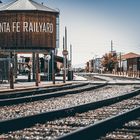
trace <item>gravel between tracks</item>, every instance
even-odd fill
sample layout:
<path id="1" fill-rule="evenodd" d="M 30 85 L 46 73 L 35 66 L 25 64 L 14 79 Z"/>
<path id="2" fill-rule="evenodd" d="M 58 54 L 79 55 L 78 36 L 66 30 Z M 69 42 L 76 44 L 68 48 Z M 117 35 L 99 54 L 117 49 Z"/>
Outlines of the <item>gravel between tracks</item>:
<path id="1" fill-rule="evenodd" d="M 101 120 L 103 120 L 109 117 L 111 117 L 127 111 L 136 107 L 140 106 L 140 101 L 139 103 L 140 97 L 140 95 L 139 95 L 129 99 L 125 100 L 121 102 L 108 106 L 94 110 L 89 111 L 84 113 L 77 113 L 75 116 L 69 117 L 64 118 L 53 121 L 49 121 L 44 124 L 37 124 L 34 126 L 30 128 L 26 128 L 26 129 L 20 131 L 10 132 L 7 134 L 0 135 L 0 138 L 11 139 L 19 139 L 32 140 L 36 139 L 45 140 L 51 140 L 73 131 L 95 123 Z"/>
<path id="2" fill-rule="evenodd" d="M 134 86 L 107 86 L 102 88 L 90 91 L 83 92 L 78 94 L 74 94 L 68 95 L 62 97 L 52 98 L 44 100 L 27 103 L 25 103 L 17 105 L 0 107 L 0 120 L 4 120 L 21 117 L 25 116 L 32 115 L 36 114 L 53 110 L 61 109 L 74 106 L 83 104 L 97 101 L 113 97 L 128 93 L 134 90 Z"/>

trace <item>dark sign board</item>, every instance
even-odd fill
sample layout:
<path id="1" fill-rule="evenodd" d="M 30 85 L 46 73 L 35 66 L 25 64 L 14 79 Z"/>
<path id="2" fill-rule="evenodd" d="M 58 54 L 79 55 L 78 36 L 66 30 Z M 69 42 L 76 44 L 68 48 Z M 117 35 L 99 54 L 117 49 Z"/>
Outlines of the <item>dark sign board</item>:
<path id="1" fill-rule="evenodd" d="M 52 49 L 56 47 L 56 19 L 57 15 L 55 13 L 43 12 L 36 11 L 32 12 L 25 12 L 15 11 L 13 12 L 1 12 L 0 15 L 0 48 L 5 49 L 9 49 L 14 50 L 21 49 L 19 50 L 25 49 L 29 50 L 29 49 L 33 50 L 34 49 L 40 50 L 41 49 Z"/>

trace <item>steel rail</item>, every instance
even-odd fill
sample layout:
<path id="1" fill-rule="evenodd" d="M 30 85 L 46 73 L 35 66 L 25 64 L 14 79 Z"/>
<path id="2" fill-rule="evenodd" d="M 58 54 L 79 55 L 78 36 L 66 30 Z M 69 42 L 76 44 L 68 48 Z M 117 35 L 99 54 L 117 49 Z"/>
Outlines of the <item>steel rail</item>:
<path id="1" fill-rule="evenodd" d="M 0 99 L 0 106 L 10 105 L 23 103 L 26 102 L 31 102 L 41 100 L 48 99 L 54 97 L 59 97 L 69 94 L 76 94 L 86 91 L 88 91 L 99 88 L 106 86 L 108 84 L 102 84 L 95 86 L 91 84 L 91 86 L 85 87 L 83 86 L 82 88 L 78 89 L 70 89 L 63 91 L 58 91 L 51 93 L 47 93 L 46 95 L 46 93 L 39 95 L 31 95 L 26 97 L 22 97 L 7 99 Z"/>
<path id="2" fill-rule="evenodd" d="M 75 88 L 85 86 L 89 84 L 90 83 L 77 83 L 79 84 L 72 85 L 70 84 L 66 85 L 62 85 L 58 87 L 59 86 L 47 87 L 49 88 L 43 87 L 42 87 L 35 89 L 27 89 L 19 91 L 14 91 L 10 92 L 12 91 L 5 93 L 5 92 L 0 94 L 0 99 L 13 98 L 28 96 L 33 95 L 48 93 L 62 90 Z"/>
<path id="3" fill-rule="evenodd" d="M 137 117 L 134 119 L 129 120 L 128 122 L 124 123 L 122 127 L 119 127 L 114 130 L 110 132 L 109 132 L 103 136 L 102 136 L 98 139 L 103 140 L 107 140 L 112 139 L 112 137 L 115 139 L 128 139 L 128 140 L 132 139 L 136 139 L 136 140 L 140 139 L 140 123 L 139 125 L 140 119 L 140 114 L 137 119 Z M 131 122 L 132 120 L 132 124 Z M 130 122 L 130 126 L 129 124 Z"/>
<path id="4" fill-rule="evenodd" d="M 123 124 L 129 121 L 134 119 L 135 118 L 140 116 L 140 106 L 123 113 L 115 116 L 114 116 L 98 122 L 96 123 L 81 129 L 75 131 L 71 133 L 64 136 L 58 138 L 57 140 L 95 140 L 99 138 L 107 133 L 116 129 L 116 128 L 120 128 Z"/>
<path id="5" fill-rule="evenodd" d="M 66 108 L 58 110 L 51 111 L 29 116 L 17 118 L 8 120 L 0 121 L 0 133 L 5 133 L 11 131 L 19 130 L 25 128 L 30 127 L 37 123 L 42 123 L 48 121 L 55 120 L 53 119 L 60 118 L 70 116 L 72 116 L 76 114 L 76 113 L 80 113 L 85 112 L 89 110 L 96 109 L 105 106 L 113 104 L 132 97 L 136 96 L 140 94 L 140 89 L 138 90 L 136 90 L 130 93 L 124 94 L 126 95 L 122 95 L 115 97 L 111 98 L 102 100 L 101 101 L 93 102 L 86 104 L 81 105 L 68 108 Z"/>

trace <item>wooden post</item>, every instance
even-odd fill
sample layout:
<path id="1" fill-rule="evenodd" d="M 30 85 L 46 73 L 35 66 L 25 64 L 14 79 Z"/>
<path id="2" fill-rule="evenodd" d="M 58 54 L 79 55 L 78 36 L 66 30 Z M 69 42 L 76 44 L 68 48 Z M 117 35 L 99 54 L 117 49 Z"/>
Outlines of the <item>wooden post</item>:
<path id="1" fill-rule="evenodd" d="M 52 50 L 52 80 L 54 85 L 55 83 L 55 76 L 54 63 L 55 62 L 54 57 L 54 50 Z"/>
<path id="2" fill-rule="evenodd" d="M 31 82 L 31 68 L 29 68 L 28 73 L 28 82 Z"/>
<path id="3" fill-rule="evenodd" d="M 39 86 L 39 54 L 37 52 L 36 57 L 36 86 Z"/>
<path id="4" fill-rule="evenodd" d="M 14 71 L 13 67 L 12 56 L 12 52 L 10 52 L 10 72 L 9 77 L 10 85 L 10 89 L 14 89 L 14 81 L 13 76 L 14 74 L 13 69 Z"/>
<path id="5" fill-rule="evenodd" d="M 18 62 L 17 58 L 17 54 L 14 54 L 14 70 L 15 78 L 17 78 L 17 74 L 18 64 L 17 60 Z"/>
<path id="6" fill-rule="evenodd" d="M 35 52 L 33 52 L 32 55 L 32 71 L 33 77 L 33 81 L 35 81 L 35 76 L 36 78 L 35 73 Z"/>

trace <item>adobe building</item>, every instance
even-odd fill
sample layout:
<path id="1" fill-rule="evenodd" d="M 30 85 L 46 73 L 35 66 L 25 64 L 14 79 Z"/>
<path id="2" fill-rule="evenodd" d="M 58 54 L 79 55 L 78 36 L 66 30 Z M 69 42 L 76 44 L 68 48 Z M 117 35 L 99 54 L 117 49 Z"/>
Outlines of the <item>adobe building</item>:
<path id="1" fill-rule="evenodd" d="M 0 1 L 0 50 L 3 54 L 3 55 L 8 53 L 11 60 L 10 63 L 14 62 L 14 73 L 16 73 L 17 67 L 17 54 L 20 53 L 32 53 L 32 61 L 33 59 L 32 65 L 33 79 L 35 79 L 35 75 L 37 67 L 36 66 L 39 53 L 40 54 L 42 54 L 47 55 L 47 54 L 51 55 L 50 66 L 50 73 L 53 73 L 54 57 L 55 56 L 57 52 L 57 48 L 59 47 L 59 11 L 56 10 L 48 7 L 42 4 L 36 2 L 32 0 L 15 0 L 17 1 L 12 1 L 8 3 L 1 3 Z"/>

